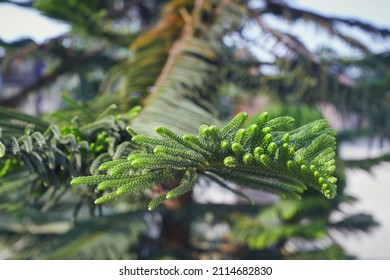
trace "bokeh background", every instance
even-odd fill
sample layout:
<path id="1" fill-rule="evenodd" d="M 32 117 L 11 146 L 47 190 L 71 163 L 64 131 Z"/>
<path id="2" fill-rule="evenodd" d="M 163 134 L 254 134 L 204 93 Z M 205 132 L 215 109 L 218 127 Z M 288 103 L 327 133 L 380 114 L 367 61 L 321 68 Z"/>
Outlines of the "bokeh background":
<path id="1" fill-rule="evenodd" d="M 232 23 L 225 19 L 219 24 L 232 25 L 219 32 L 228 32 L 222 37 L 224 43 L 234 54 L 225 61 L 227 69 L 231 58 L 249 63 L 255 61 L 260 63 L 249 67 L 255 77 L 266 77 L 265 81 L 248 86 L 226 81 L 217 89 L 221 96 L 218 101 L 220 117 L 225 120 L 236 112 L 243 110 L 255 115 L 274 104 L 275 98 L 290 103 L 289 93 L 293 92 L 295 102 L 300 98 L 307 104 L 320 110 L 334 128 L 340 131 L 368 129 L 363 135 L 341 143 L 339 153 L 343 160 L 381 159 L 366 168 L 351 168 L 346 170 L 346 194 L 357 198 L 353 204 L 342 204 L 338 211 L 345 214 L 368 213 L 379 224 L 366 232 L 345 233 L 335 232 L 331 236 L 340 243 L 348 254 L 360 259 L 390 259 L 390 203 L 389 124 L 390 64 L 390 4 L 387 0 L 357 1 L 349 0 L 339 1 L 291 0 L 287 1 L 225 1 L 227 5 L 240 5 L 245 2 L 255 12 L 260 12 L 260 21 L 248 20 L 239 34 L 235 31 L 237 11 L 245 14 L 242 8 L 232 9 Z M 112 73 L 116 65 L 132 57 L 136 49 L 134 41 L 150 28 L 155 28 L 162 20 L 160 7 L 176 2 L 184 6 L 180 13 L 189 15 L 184 9 L 190 10 L 187 1 L 155 1 L 113 1 L 115 5 L 104 5 L 102 1 L 70 1 L 61 9 L 61 1 L 0 1 L 0 53 L 1 61 L 0 92 L 0 105 L 4 108 L 12 108 L 34 116 L 46 115 L 46 120 L 56 120 L 49 114 L 70 105 L 64 99 L 64 95 L 77 102 L 87 102 L 108 91 L 118 92 L 117 96 L 123 96 L 123 86 L 113 87 L 123 80 L 117 76 L 126 76 L 126 71 Z M 366 82 L 366 91 L 378 90 L 372 93 L 382 106 L 352 106 L 344 112 L 321 95 L 310 98 L 310 90 L 290 90 L 306 83 L 305 78 L 313 74 L 304 71 L 300 74 L 295 72 L 300 66 L 276 61 L 280 57 L 299 60 L 326 61 L 329 77 L 336 77 L 339 83 L 349 89 L 349 97 L 342 101 L 332 97 L 332 102 L 361 103 L 370 103 L 372 95 L 360 95 L 360 88 L 354 93 L 362 81 Z M 211 185 L 210 190 L 194 192 L 199 201 L 221 203 L 210 198 L 218 197 L 222 203 L 236 203 L 238 198 Z M 11 248 L 3 244 L 0 248 L 0 258 L 19 258 L 11 253 L 28 241 L 21 238 L 12 239 Z M 10 225 L 15 225 L 8 215 L 13 211 L 2 208 L 3 236 L 9 235 Z M 305 11 L 306 15 L 297 15 L 292 12 L 280 11 L 275 8 L 284 5 Z M 327 81 L 317 87 L 324 89 L 322 94 L 336 93 L 338 86 L 328 85 Z M 158 237 L 158 218 L 151 216 L 150 231 Z M 126 102 L 131 105 L 143 94 L 134 91 Z M 137 42 L 141 45 L 156 35 L 152 33 Z M 243 88 L 256 94 L 243 95 L 236 94 Z M 115 81 L 107 86 L 106 76 L 110 74 Z M 217 232 L 226 232 L 224 226 L 212 228 Z M 266 91 L 279 92 L 270 97 L 264 97 Z M 258 200 L 273 201 L 273 197 L 262 196 Z M 209 1 L 212 7 L 220 5 L 219 1 Z M 212 18 L 204 18 L 205 25 L 212 23 Z M 297 76 L 288 80 L 289 70 Z M 310 12 L 324 16 L 310 18 Z M 268 13 L 261 13 L 262 8 L 269 8 Z M 242 83 L 252 83 L 243 76 Z M 346 22 L 337 22 L 337 18 L 347 19 Z M 307 69 L 314 65 L 310 63 L 302 67 Z M 65 232 L 68 225 L 59 223 L 58 228 L 65 226 Z M 273 76 L 279 76 L 281 86 Z M 154 251 L 153 246 L 142 250 Z M 383 114 L 382 124 L 377 122 Z M 97 55 L 90 61 L 89 55 Z M 107 12 L 112 13 L 107 21 Z M 74 65 L 66 65 L 66 60 Z"/>

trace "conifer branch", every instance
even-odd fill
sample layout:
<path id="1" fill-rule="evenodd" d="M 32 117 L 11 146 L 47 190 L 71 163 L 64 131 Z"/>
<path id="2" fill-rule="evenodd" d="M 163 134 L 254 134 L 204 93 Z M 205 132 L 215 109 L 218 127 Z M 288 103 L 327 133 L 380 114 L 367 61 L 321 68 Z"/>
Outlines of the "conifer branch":
<path id="1" fill-rule="evenodd" d="M 334 130 L 329 128 L 328 123 L 324 120 L 318 120 L 291 131 L 281 131 L 277 129 L 294 120 L 290 117 L 282 117 L 270 119 L 268 113 L 261 114 L 256 123 L 246 128 L 242 128 L 243 124 L 247 118 L 247 113 L 240 113 L 220 129 L 214 126 L 201 125 L 198 135 L 189 134 L 181 136 L 166 127 L 158 126 L 155 131 L 163 138 L 153 138 L 140 135 L 133 136 L 133 141 L 140 145 L 144 145 L 149 148 L 132 154 L 125 160 L 110 161 L 102 164 L 99 169 L 105 175 L 96 175 L 74 178 L 71 185 L 85 184 L 90 185 L 97 185 L 100 191 L 115 188 L 113 191 L 96 200 L 95 203 L 102 203 L 129 193 L 140 191 L 153 187 L 156 183 L 162 183 L 175 178 L 180 180 L 180 185 L 153 199 L 148 208 L 152 209 L 166 199 L 173 199 L 191 190 L 194 186 L 199 175 L 203 175 L 220 184 L 222 178 L 243 186 L 273 193 L 285 198 L 299 198 L 308 186 L 322 192 L 324 196 L 330 199 L 336 195 L 336 178 L 332 175 L 335 169 L 335 152 L 336 143 Z M 225 184 L 221 186 L 226 188 Z"/>
<path id="2" fill-rule="evenodd" d="M 31 174 L 35 174 L 46 187 L 54 186 L 58 187 L 65 185 L 70 178 L 91 174 L 98 175 L 100 166 L 105 162 L 113 160 L 121 160 L 136 148 L 141 148 L 137 144 L 130 141 L 132 132 L 127 130 L 126 124 L 139 112 L 140 107 L 136 106 L 124 115 L 108 115 L 116 106 L 109 106 L 96 120 L 85 125 L 74 123 L 60 128 L 53 124 L 41 130 L 44 124 L 37 122 L 37 126 L 33 125 L 36 121 L 31 117 L 32 125 L 27 127 L 21 136 L 0 138 L 0 158 L 6 158 L 0 161 L 0 172 L 2 176 L 11 170 L 20 168 L 19 161 Z M 3 110 L 0 114 L 17 121 L 29 122 L 24 114 L 19 114 L 11 110 Z M 121 175 L 125 170 L 116 164 L 108 179 L 116 179 L 115 172 Z M 99 182 L 90 178 L 90 183 Z"/>

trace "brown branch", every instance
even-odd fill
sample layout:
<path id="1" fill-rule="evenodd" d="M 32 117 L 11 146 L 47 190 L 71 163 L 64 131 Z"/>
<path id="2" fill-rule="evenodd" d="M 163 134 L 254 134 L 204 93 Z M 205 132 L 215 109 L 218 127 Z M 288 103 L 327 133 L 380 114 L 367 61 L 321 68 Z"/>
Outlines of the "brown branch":
<path id="1" fill-rule="evenodd" d="M 181 52 L 182 47 L 186 39 L 192 36 L 193 30 L 192 25 L 195 19 L 199 13 L 204 0 L 195 0 L 194 7 L 190 15 L 184 10 L 180 10 L 180 13 L 184 19 L 185 25 L 183 26 L 182 33 L 179 39 L 175 41 L 170 49 L 169 54 L 167 60 L 162 69 L 160 74 L 156 80 L 155 84 L 154 84 L 150 93 L 144 100 L 144 104 L 148 104 L 153 98 L 156 93 L 157 93 L 169 74 L 177 57 Z"/>

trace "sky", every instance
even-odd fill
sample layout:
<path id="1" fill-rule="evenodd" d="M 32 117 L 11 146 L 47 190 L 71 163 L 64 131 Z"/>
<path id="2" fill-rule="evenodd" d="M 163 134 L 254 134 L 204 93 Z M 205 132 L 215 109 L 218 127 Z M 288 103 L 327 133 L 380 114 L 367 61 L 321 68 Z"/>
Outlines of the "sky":
<path id="1" fill-rule="evenodd" d="M 0 38 L 5 41 L 8 42 L 27 37 L 34 39 L 38 44 L 48 39 L 60 35 L 69 30 L 69 26 L 60 22 L 52 20 L 39 14 L 38 12 L 31 9 L 21 8 L 14 5 L 6 4 L 0 4 Z"/>
<path id="2" fill-rule="evenodd" d="M 327 0 L 323 1 L 317 0 L 296 0 L 292 1 L 290 0 L 291 3 L 298 7 L 306 8 L 311 9 L 314 11 L 319 11 L 325 15 L 335 15 L 350 18 L 354 17 L 362 20 L 366 20 L 370 22 L 373 22 L 383 27 L 390 27 L 390 19 L 389 15 L 390 1 L 386 0 L 373 0 L 369 1 L 365 0 Z"/>
<path id="3" fill-rule="evenodd" d="M 390 18 L 389 14 L 390 8 L 390 0 L 373 0 L 369 1 L 365 0 L 307 0 L 291 0 L 287 1 L 292 3 L 297 7 L 319 12 L 326 16 L 337 16 L 345 18 L 354 18 L 371 24 L 377 27 L 390 29 Z M 365 36 L 356 30 L 349 30 L 347 35 L 355 35 L 360 38 L 375 52 L 386 50 L 390 50 L 390 40 L 382 41 L 377 38 L 374 40 L 370 37 Z M 321 38 L 315 34 L 309 39 L 315 41 L 328 40 L 325 38 Z M 338 42 L 336 46 L 343 48 Z M 341 52 L 349 50 L 344 49 Z"/>
<path id="4" fill-rule="evenodd" d="M 37 12 L 30 9 L 26 9 L 7 4 L 0 4 L 0 38 L 8 42 L 25 37 L 32 37 L 36 42 L 40 43 L 49 38 L 57 36 L 69 30 L 69 26 L 61 22 L 52 20 L 42 16 Z M 328 0 L 324 1 L 316 0 L 288 0 L 286 1 L 298 7 L 309 9 L 315 11 L 319 11 L 325 15 L 334 15 L 351 18 L 357 18 L 374 24 L 380 27 L 386 27 L 390 28 L 390 17 L 388 11 L 390 11 L 390 0 Z M 308 30 L 299 29 L 298 34 L 310 47 L 326 41 L 325 37 L 318 38 L 315 30 Z M 385 48 L 390 48 L 390 43 L 376 42 L 369 41 L 373 46 L 377 45 L 378 50 Z"/>
<path id="5" fill-rule="evenodd" d="M 390 214 L 383 209 L 389 209 L 387 199 L 390 195 L 390 190 L 387 185 L 390 180 L 388 165 L 379 170 L 375 177 L 365 173 L 352 174 L 349 188 L 360 201 L 352 211 L 370 212 L 378 219 L 382 226 L 372 236 L 359 239 L 343 240 L 348 243 L 348 248 L 352 253 L 356 253 L 360 258 L 373 259 L 390 259 L 390 243 L 387 238 L 390 234 Z M 66 24 L 48 19 L 42 16 L 38 12 L 6 4 L 0 4 L 0 39 L 8 42 L 22 38 L 30 37 L 38 43 L 67 32 L 70 28 Z M 310 0 L 285 0 L 298 7 L 316 11 L 328 16 L 337 16 L 362 20 L 380 27 L 390 28 L 390 0 Z M 329 38 L 325 36 L 317 36 L 316 30 L 309 26 L 300 25 L 295 31 L 300 38 L 313 50 L 320 44 L 329 43 Z M 361 37 L 365 42 L 369 43 L 373 51 L 390 50 L 390 41 Z M 347 147 L 349 154 L 363 153 L 361 145 Z M 348 54 L 349 50 L 335 41 L 335 46 L 339 48 L 340 52 Z M 371 187 L 371 191 L 367 192 L 367 187 Z"/>

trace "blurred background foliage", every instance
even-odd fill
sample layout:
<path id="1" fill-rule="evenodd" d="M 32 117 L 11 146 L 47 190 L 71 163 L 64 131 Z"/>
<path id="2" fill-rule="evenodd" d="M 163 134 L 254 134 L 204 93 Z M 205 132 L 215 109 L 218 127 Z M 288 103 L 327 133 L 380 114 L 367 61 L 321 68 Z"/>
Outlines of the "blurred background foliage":
<path id="1" fill-rule="evenodd" d="M 326 16 L 295 7 L 293 1 L 264 0 L 145 0 L 85 1 L 63 0 L 9 1 L 2 2 L 36 10 L 47 17 L 67 23 L 72 29 L 68 32 L 39 44 L 28 38 L 12 42 L 0 41 L 2 86 L 0 93 L 0 112 L 1 142 L 10 146 L 14 138 L 24 150 L 33 141 L 37 160 L 47 157 L 48 162 L 40 167 L 22 153 L 0 159 L 0 258 L 5 259 L 346 259 L 355 258 L 333 237 L 336 231 L 349 236 L 360 232 L 368 233 L 379 225 L 369 213 L 344 213 L 343 205 L 356 203 L 356 199 L 345 193 L 346 184 L 345 171 L 350 168 L 368 169 L 390 159 L 390 155 L 358 160 L 337 159 L 338 196 L 328 201 L 319 193 L 308 190 L 301 201 L 282 200 L 265 193 L 248 193 L 257 203 L 251 206 L 239 197 L 227 195 L 207 181 L 201 181 L 190 195 L 165 204 L 151 212 L 146 211 L 150 193 L 134 196 L 102 206 L 95 206 L 93 202 L 98 194 L 92 187 L 68 187 L 73 176 L 90 175 L 99 163 L 116 157 L 130 148 L 119 145 L 131 137 L 125 129 L 129 124 L 137 133 L 152 134 L 156 125 L 165 125 L 180 133 L 194 132 L 203 123 L 221 125 L 238 111 L 247 111 L 253 118 L 266 110 L 273 116 L 288 115 L 295 118 L 297 127 L 319 118 L 326 118 L 338 128 L 338 144 L 363 137 L 385 141 L 390 138 L 389 52 L 373 53 L 367 45 L 342 30 L 356 28 L 376 39 L 388 39 L 390 31 L 359 20 Z M 298 37 L 269 23 L 269 19 L 292 25 L 302 21 L 311 23 L 342 41 L 358 53 L 357 57 L 342 57 L 333 49 L 326 47 L 311 52 Z M 260 49 L 267 54 L 267 60 L 255 50 Z M 39 145 L 41 137 L 50 145 Z M 52 172 L 45 172 L 50 162 Z"/>

